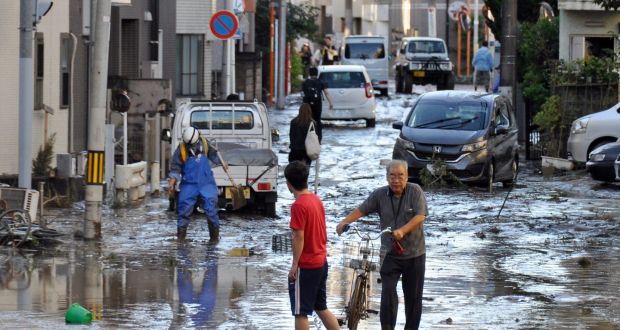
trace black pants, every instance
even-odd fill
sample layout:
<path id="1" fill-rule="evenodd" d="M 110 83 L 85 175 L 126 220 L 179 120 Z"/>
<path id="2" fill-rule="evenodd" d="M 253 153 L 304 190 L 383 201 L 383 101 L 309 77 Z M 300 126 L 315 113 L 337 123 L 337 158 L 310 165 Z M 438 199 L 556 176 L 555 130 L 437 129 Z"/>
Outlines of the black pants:
<path id="1" fill-rule="evenodd" d="M 418 329 L 420 322 L 422 311 L 422 302 L 425 268 L 425 255 L 403 260 L 387 255 L 384 260 L 380 271 L 382 286 L 380 310 L 380 321 L 383 329 L 394 329 L 396 324 L 398 309 L 398 304 L 397 283 L 402 274 L 402 287 L 404 296 L 405 308 L 406 324 L 404 329 Z"/>
<path id="2" fill-rule="evenodd" d="M 288 158 L 289 162 L 296 161 L 301 161 L 305 162 L 309 167 L 311 163 L 311 159 L 309 158 L 305 149 L 291 149 L 290 153 Z"/>

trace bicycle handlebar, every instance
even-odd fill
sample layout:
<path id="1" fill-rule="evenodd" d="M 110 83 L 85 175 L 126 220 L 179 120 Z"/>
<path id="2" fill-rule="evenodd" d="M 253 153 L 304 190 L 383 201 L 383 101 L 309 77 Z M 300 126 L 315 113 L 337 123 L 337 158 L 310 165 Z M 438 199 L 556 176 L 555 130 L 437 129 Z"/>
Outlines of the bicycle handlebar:
<path id="1" fill-rule="evenodd" d="M 357 227 L 358 226 L 351 226 L 350 224 L 346 224 L 343 229 L 343 233 L 348 231 L 351 228 L 353 228 L 356 234 L 361 238 L 365 240 L 375 240 L 379 238 L 384 234 L 388 233 L 392 233 L 392 231 L 391 227 L 387 227 L 383 230 L 375 237 L 371 237 L 369 233 L 362 234 Z"/>

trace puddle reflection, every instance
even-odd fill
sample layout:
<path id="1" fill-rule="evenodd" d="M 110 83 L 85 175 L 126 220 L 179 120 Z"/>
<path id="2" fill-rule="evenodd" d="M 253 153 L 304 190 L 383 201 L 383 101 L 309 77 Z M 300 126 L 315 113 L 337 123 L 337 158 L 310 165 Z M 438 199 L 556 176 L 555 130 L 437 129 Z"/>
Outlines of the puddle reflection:
<path id="1" fill-rule="evenodd" d="M 137 260 L 124 256 L 102 255 L 100 247 L 88 244 L 80 247 L 71 247 L 67 252 L 54 255 L 41 253 L 18 253 L 12 250 L 0 250 L 0 312 L 30 311 L 43 316 L 40 322 L 31 320 L 32 326 L 44 328 L 64 325 L 64 313 L 74 301 L 92 311 L 95 326 L 113 327 L 133 325 L 143 327 L 202 328 L 214 328 L 227 320 L 229 310 L 250 290 L 256 288 L 257 270 L 247 266 L 245 257 L 228 257 L 212 245 L 195 247 L 180 244 L 171 254 Z M 2 318 L 2 328 L 23 327 L 18 318 L 12 321 Z"/>

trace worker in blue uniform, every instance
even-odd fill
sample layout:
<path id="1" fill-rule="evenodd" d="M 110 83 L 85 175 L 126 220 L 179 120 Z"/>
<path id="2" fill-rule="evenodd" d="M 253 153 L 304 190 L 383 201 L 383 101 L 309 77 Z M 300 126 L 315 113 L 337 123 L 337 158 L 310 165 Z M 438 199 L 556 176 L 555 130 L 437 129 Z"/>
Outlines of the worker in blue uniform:
<path id="1" fill-rule="evenodd" d="M 177 207 L 178 216 L 177 227 L 177 237 L 180 241 L 185 239 L 188 225 L 196 203 L 200 197 L 203 202 L 202 206 L 208 219 L 209 236 L 212 241 L 218 240 L 220 221 L 217 213 L 218 191 L 209 160 L 216 165 L 222 165 L 215 148 L 211 146 L 206 138 L 202 137 L 196 128 L 190 126 L 184 129 L 182 136 L 183 141 L 176 149 L 171 160 L 170 170 L 169 187 L 175 187 L 176 183 L 180 181 L 180 188 Z"/>

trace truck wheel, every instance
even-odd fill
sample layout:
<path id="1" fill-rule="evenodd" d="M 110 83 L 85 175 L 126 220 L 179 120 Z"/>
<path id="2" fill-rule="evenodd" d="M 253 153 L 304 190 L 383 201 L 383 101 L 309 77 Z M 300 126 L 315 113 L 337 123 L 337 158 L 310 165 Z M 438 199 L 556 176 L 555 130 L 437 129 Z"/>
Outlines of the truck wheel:
<path id="1" fill-rule="evenodd" d="M 410 94 L 412 93 L 413 82 L 413 78 L 411 75 L 411 73 L 407 73 L 405 76 L 404 83 L 404 88 L 403 93 L 407 93 Z"/>
<path id="2" fill-rule="evenodd" d="M 370 128 L 375 127 L 376 121 L 376 119 L 374 118 L 370 119 L 366 119 L 366 127 Z"/>
<path id="3" fill-rule="evenodd" d="M 274 202 L 265 202 L 264 205 L 263 214 L 268 217 L 274 218 L 276 215 L 276 203 Z"/>
<path id="4" fill-rule="evenodd" d="M 454 74 L 452 73 L 446 77 L 445 85 L 445 89 L 448 90 L 454 90 L 455 85 L 455 81 Z"/>
<path id="5" fill-rule="evenodd" d="M 403 91 L 403 80 L 402 75 L 399 69 L 396 70 L 395 81 L 395 89 L 396 93 L 402 93 Z"/>
<path id="6" fill-rule="evenodd" d="M 383 88 L 385 89 L 380 89 L 380 96 L 385 97 L 389 96 L 388 95 L 388 88 Z"/>

